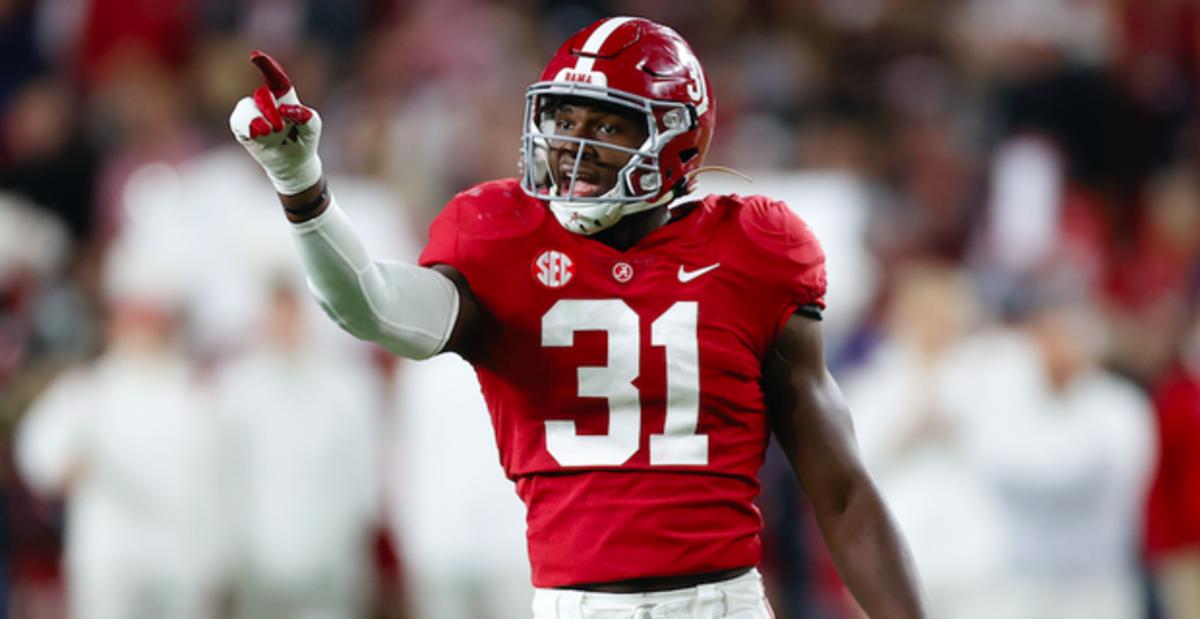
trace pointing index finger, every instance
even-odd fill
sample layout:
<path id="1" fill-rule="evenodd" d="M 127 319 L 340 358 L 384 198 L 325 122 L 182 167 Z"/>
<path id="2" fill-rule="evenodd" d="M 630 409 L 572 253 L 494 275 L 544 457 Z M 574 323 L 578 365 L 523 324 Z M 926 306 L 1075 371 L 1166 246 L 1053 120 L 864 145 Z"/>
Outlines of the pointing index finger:
<path id="1" fill-rule="evenodd" d="M 257 50 L 251 53 L 251 61 L 262 73 L 266 83 L 274 96 L 278 98 L 282 97 L 292 89 L 292 84 L 290 79 L 279 63 L 269 55 L 261 51 Z"/>

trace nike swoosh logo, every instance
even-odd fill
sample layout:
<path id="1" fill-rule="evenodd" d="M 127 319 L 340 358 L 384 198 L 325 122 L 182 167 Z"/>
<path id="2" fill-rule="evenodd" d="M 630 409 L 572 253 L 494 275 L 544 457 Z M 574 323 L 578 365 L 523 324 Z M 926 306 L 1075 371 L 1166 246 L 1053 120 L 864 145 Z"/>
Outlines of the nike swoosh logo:
<path id="1" fill-rule="evenodd" d="M 719 267 L 721 263 L 714 263 L 714 264 L 692 271 L 687 271 L 682 264 L 680 265 L 678 273 L 678 278 L 680 282 L 685 283 L 689 282 Z"/>

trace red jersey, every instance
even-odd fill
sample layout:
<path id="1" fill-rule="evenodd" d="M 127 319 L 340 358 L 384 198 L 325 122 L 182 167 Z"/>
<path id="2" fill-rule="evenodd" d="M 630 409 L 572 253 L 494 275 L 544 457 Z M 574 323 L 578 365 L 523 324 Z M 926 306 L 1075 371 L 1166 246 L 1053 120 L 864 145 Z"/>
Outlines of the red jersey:
<path id="1" fill-rule="evenodd" d="M 1200 452 L 1195 448 L 1200 437 L 1200 379 L 1184 367 L 1175 367 L 1155 390 L 1154 399 L 1157 416 L 1159 445 L 1157 470 L 1149 493 L 1146 516 L 1146 547 L 1151 560 L 1158 560 L 1170 554 L 1200 547 L 1200 466 Z"/>
<path id="2" fill-rule="evenodd" d="M 515 179 L 484 183 L 454 197 L 432 225 L 421 265 L 447 264 L 462 272 L 487 316 L 472 358 L 490 412 L 502 465 L 527 507 L 527 537 L 535 587 L 552 587 L 701 573 L 758 564 L 762 518 L 752 502 L 760 491 L 757 475 L 769 439 L 760 366 L 782 325 L 800 305 L 824 305 L 824 253 L 806 225 L 783 204 L 762 197 L 714 196 L 675 209 L 674 219 L 623 252 L 563 229 L 541 201 L 524 195 Z"/>

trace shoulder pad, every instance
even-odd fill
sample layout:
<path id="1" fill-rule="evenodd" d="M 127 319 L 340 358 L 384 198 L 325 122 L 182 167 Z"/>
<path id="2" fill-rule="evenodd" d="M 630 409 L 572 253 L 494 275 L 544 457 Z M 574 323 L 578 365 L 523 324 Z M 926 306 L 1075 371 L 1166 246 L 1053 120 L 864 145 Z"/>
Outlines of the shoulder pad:
<path id="1" fill-rule="evenodd" d="M 808 225 L 782 202 L 756 195 L 752 196 L 726 196 L 721 199 L 731 206 L 735 206 L 737 219 L 752 251 L 757 252 L 764 265 L 762 273 L 764 279 L 775 282 L 785 291 L 795 306 L 811 304 L 821 308 L 825 307 L 824 297 L 827 288 L 824 251 Z"/>
<path id="2" fill-rule="evenodd" d="M 453 213 L 458 235 L 462 239 L 495 239 L 519 236 L 535 229 L 541 224 L 546 214 L 546 208 L 538 201 L 524 194 L 515 178 L 480 183 L 456 195 L 447 205 L 445 211 Z"/>
<path id="3" fill-rule="evenodd" d="M 738 217 L 743 230 L 750 240 L 765 251 L 778 256 L 784 256 L 794 263 L 806 265 L 824 261 L 824 252 L 808 225 L 788 207 L 785 203 L 757 195 L 751 196 L 729 196 L 736 199 L 740 206 Z"/>

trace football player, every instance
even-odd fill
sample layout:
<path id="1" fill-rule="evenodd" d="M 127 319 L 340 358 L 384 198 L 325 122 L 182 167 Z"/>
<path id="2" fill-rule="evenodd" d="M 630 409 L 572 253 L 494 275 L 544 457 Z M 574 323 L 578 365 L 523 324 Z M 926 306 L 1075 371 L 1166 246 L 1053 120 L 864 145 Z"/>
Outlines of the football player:
<path id="1" fill-rule="evenodd" d="M 235 106 L 230 127 L 276 186 L 316 298 L 331 317 L 352 334 L 417 360 L 450 350 L 472 362 L 488 404 L 504 470 L 527 507 L 528 548 L 535 588 L 534 617 L 770 617 L 759 574 L 761 516 L 753 503 L 770 432 L 779 441 L 814 508 L 823 536 L 849 589 L 871 617 L 921 617 L 918 583 L 903 541 L 860 461 L 842 397 L 824 364 L 820 323 L 826 284 L 822 249 L 809 230 L 784 204 L 759 196 L 691 196 L 715 125 L 715 102 L 702 66 L 686 42 L 671 29 L 641 18 L 615 17 L 597 21 L 567 40 L 527 92 L 519 178 L 485 182 L 453 197 L 433 224 L 419 266 L 371 259 L 324 180 L 317 148 L 322 119 L 301 103 L 280 65 L 261 52 L 251 55 L 267 83 Z"/>

